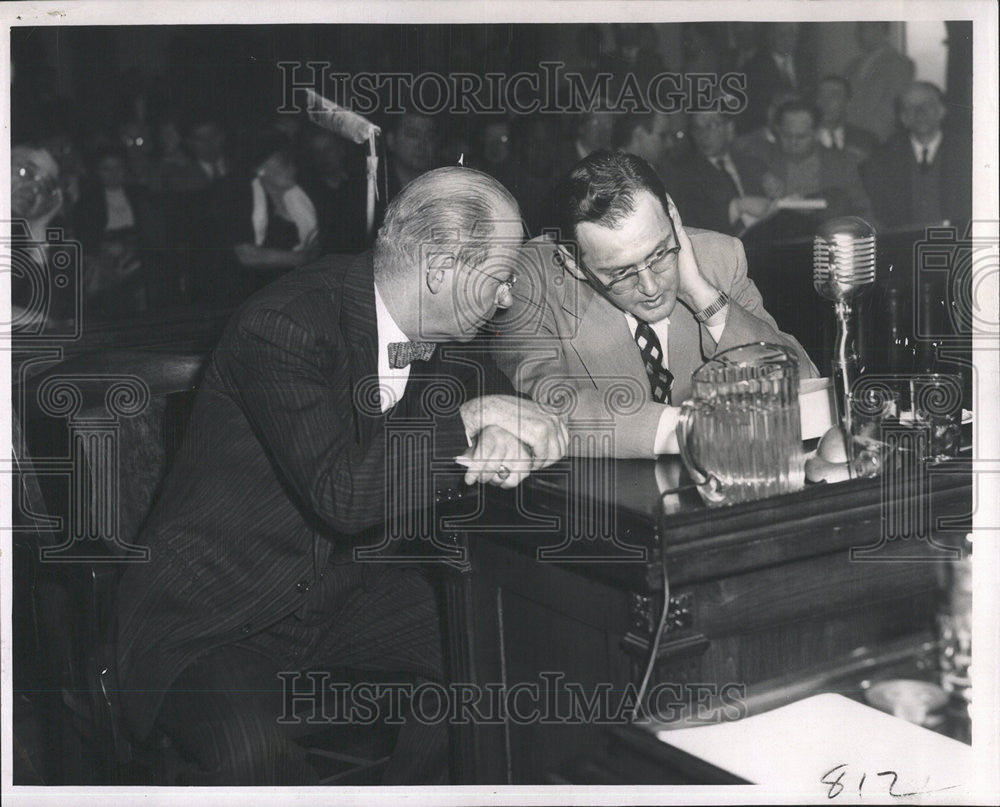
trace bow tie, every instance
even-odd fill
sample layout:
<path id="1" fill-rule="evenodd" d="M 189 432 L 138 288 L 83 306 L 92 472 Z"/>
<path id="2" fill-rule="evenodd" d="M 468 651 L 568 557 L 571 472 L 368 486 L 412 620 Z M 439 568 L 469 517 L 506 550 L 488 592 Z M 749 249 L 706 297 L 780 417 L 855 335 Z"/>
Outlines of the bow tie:
<path id="1" fill-rule="evenodd" d="M 434 352 L 436 344 L 431 342 L 396 342 L 388 344 L 388 356 L 390 368 L 399 369 L 406 367 L 413 361 L 426 361 L 430 359 Z"/>

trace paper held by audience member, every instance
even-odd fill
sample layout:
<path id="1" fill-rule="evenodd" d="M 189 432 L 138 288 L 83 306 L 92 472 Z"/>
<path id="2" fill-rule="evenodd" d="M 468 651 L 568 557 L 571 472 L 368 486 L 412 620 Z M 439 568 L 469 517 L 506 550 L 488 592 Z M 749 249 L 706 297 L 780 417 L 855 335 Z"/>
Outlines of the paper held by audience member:
<path id="1" fill-rule="evenodd" d="M 789 196 L 777 200 L 777 209 L 782 210 L 823 210 L 827 208 L 827 203 L 826 199 L 820 198 L 806 198 L 793 196 Z"/>
<path id="2" fill-rule="evenodd" d="M 960 803 L 972 777 L 972 747 L 833 692 L 815 696 L 744 719 L 701 727 L 658 731 L 657 739 L 773 792 L 801 796 L 803 804 L 821 801 L 832 803 Z"/>

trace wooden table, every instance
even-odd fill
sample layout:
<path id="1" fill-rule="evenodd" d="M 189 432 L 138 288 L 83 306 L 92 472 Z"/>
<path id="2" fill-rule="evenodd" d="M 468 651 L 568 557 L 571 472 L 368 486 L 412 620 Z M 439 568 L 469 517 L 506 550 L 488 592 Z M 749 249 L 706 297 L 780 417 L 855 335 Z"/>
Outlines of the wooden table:
<path id="1" fill-rule="evenodd" d="M 536 475 L 511 493 L 490 489 L 465 496 L 461 507 L 445 504 L 438 516 L 442 539 L 456 548 L 456 560 L 444 580 L 451 681 L 505 693 L 519 690 L 512 714 L 480 709 L 486 717 L 454 726 L 454 782 L 488 784 L 565 782 L 567 766 L 582 759 L 599 759 L 608 754 L 608 732 L 629 729 L 628 694 L 641 680 L 662 606 L 664 571 L 669 582 L 670 607 L 652 679 L 668 721 L 709 715 L 721 700 L 752 713 L 848 677 L 900 663 L 913 664 L 929 651 L 942 567 L 971 526 L 971 480 L 968 463 L 958 460 L 925 468 L 920 488 L 891 496 L 885 478 L 813 485 L 797 493 L 727 508 L 706 508 L 691 489 L 661 499 L 660 490 L 682 478 L 675 458 L 657 461 L 568 460 Z M 580 707 L 597 693 L 602 699 L 589 716 Z"/>

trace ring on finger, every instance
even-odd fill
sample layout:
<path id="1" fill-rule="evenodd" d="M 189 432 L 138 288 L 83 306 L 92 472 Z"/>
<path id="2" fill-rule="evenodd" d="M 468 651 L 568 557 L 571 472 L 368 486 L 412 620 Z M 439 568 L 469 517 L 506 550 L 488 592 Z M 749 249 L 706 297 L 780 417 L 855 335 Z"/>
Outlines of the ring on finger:
<path id="1" fill-rule="evenodd" d="M 504 465 L 500 465 L 496 473 L 497 478 L 501 481 L 505 481 L 510 475 L 510 469 Z"/>

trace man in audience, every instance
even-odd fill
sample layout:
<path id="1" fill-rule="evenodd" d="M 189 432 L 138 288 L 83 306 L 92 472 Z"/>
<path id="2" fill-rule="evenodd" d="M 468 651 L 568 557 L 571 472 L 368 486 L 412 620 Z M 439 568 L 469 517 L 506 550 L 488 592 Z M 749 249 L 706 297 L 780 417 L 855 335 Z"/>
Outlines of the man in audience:
<path id="1" fill-rule="evenodd" d="M 602 101 L 589 110 L 578 115 L 575 120 L 572 132 L 573 141 L 571 145 L 563 147 L 557 173 L 560 175 L 579 160 L 597 150 L 605 150 L 613 147 L 614 127 L 618 115 L 607 108 L 606 104 Z"/>
<path id="2" fill-rule="evenodd" d="M 52 261 L 46 258 L 48 232 L 59 219 L 65 201 L 65 191 L 61 184 L 58 163 L 46 149 L 23 143 L 11 147 L 11 241 L 9 245 L 12 255 L 9 261 L 11 304 L 10 332 L 16 340 L 18 333 L 39 333 L 44 326 L 47 317 L 56 319 L 71 315 L 73 299 L 65 300 L 71 295 L 58 295 L 49 274 Z M 49 298 L 48 312 L 44 304 L 47 291 Z"/>
<path id="3" fill-rule="evenodd" d="M 203 175 L 206 186 L 217 182 L 228 176 L 231 167 L 226 151 L 226 133 L 221 123 L 209 115 L 194 116 L 190 123 L 186 143 Z"/>
<path id="4" fill-rule="evenodd" d="M 886 141 L 896 128 L 895 106 L 899 93 L 914 79 L 914 62 L 899 52 L 887 41 L 890 23 L 886 21 L 858 21 L 855 33 L 862 53 L 848 64 L 844 74 L 853 90 L 847 107 L 847 122 L 871 132 L 882 142 Z"/>
<path id="5" fill-rule="evenodd" d="M 778 148 L 775 130 L 775 111 L 786 102 L 799 99 L 799 95 L 795 93 L 788 93 L 775 96 L 767 107 L 764 124 L 750 131 L 738 135 L 734 144 L 734 150 L 762 162 L 769 163 L 773 160 Z M 740 123 L 742 116 L 737 119 L 737 132 L 740 132 Z"/>
<path id="6" fill-rule="evenodd" d="M 674 172 L 673 157 L 679 143 L 677 126 L 679 121 L 683 119 L 683 113 L 672 114 L 652 112 L 635 112 L 619 115 L 615 121 L 614 146 L 619 150 L 639 156 L 651 164 L 658 172 L 663 179 L 668 180 Z"/>
<path id="7" fill-rule="evenodd" d="M 394 198 L 397 193 L 411 181 L 438 165 L 437 157 L 439 134 L 434 118 L 410 109 L 403 113 L 390 115 L 386 135 L 389 199 Z"/>
<path id="8" fill-rule="evenodd" d="M 505 119 L 487 119 L 479 133 L 479 141 L 478 148 L 481 168 L 510 190 L 514 171 L 510 123 Z"/>
<path id="9" fill-rule="evenodd" d="M 117 653 L 124 715 L 135 739 L 142 741 L 155 724 L 193 764 L 183 777 L 188 784 L 316 784 L 317 776 L 284 719 L 279 672 L 337 667 L 383 671 L 395 678 L 439 681 L 444 676 L 438 614 L 430 584 L 419 570 L 391 557 L 391 545 L 380 563 L 365 563 L 354 554 L 397 509 L 426 507 L 434 500 L 433 468 L 459 456 L 467 480 L 508 488 L 564 455 L 569 437 L 563 420 L 530 401 L 507 395 L 483 395 L 489 367 L 457 357 L 458 347 L 434 350 L 437 342 L 468 342 L 498 309 L 509 305 L 521 228 L 516 202 L 496 180 L 471 169 L 448 167 L 424 174 L 407 185 L 390 204 L 373 250 L 356 256 L 332 256 L 284 276 L 245 305 L 226 329 L 203 378 L 183 445 L 143 534 L 150 561 L 130 567 L 119 588 Z M 386 783 L 445 783 L 447 775 L 447 727 L 406 718 L 383 778 Z M 413 420 L 433 426 L 431 442 L 404 439 Z"/>
<path id="10" fill-rule="evenodd" d="M 851 96 L 851 88 L 849 82 L 844 77 L 836 75 L 827 75 L 821 79 L 816 92 L 816 103 L 820 116 L 820 124 L 817 130 L 819 141 L 824 147 L 847 154 L 860 163 L 864 161 L 868 155 L 878 144 L 878 139 L 869 131 L 846 121 L 846 109 Z"/>
<path id="11" fill-rule="evenodd" d="M 633 154 L 599 151 L 576 164 L 559 188 L 561 244 L 539 238 L 524 245 L 517 294 L 513 306 L 494 322 L 497 362 L 519 390 L 541 403 L 567 405 L 571 425 L 585 431 L 614 422 L 614 443 L 607 450 L 619 457 L 646 457 L 678 451 L 675 434 L 679 405 L 691 392 L 691 373 L 712 355 L 727 348 L 759 340 L 786 344 L 795 352 L 803 376 L 815 375 L 815 368 L 794 338 L 779 332 L 749 277 L 741 242 L 724 234 L 683 228 L 679 214 L 650 165 Z M 571 451 L 589 451 L 587 439 L 571 445 Z"/>
<path id="12" fill-rule="evenodd" d="M 300 184 L 314 204 L 319 224 L 320 247 L 322 252 L 355 252 L 364 247 L 366 239 L 365 226 L 366 182 L 360 171 L 362 160 L 353 165 L 349 161 L 349 152 L 358 150 L 354 144 L 320 127 L 310 126 L 301 135 L 302 150 L 300 156 L 302 166 Z"/>
<path id="13" fill-rule="evenodd" d="M 757 54 L 760 48 L 760 23 L 744 20 L 739 20 L 728 23 L 728 51 L 726 67 L 728 71 L 741 72 L 745 71 L 747 65 Z"/>
<path id="14" fill-rule="evenodd" d="M 943 128 L 946 108 L 941 90 L 933 83 L 916 81 L 903 91 L 899 101 L 900 119 L 905 129 L 875 151 L 862 167 L 866 186 L 872 198 L 878 220 L 888 226 L 949 222 L 961 228 L 972 217 L 972 162 L 970 133 Z"/>
<path id="15" fill-rule="evenodd" d="M 748 102 L 746 109 L 739 119 L 739 131 L 744 134 L 766 123 L 766 109 L 778 95 L 799 92 L 801 80 L 796 60 L 799 32 L 799 22 L 775 22 L 767 24 L 766 33 L 767 47 L 755 55 L 745 66 Z"/>
<path id="16" fill-rule="evenodd" d="M 765 195 L 762 180 L 767 170 L 767 165 L 753 157 L 731 149 L 735 136 L 735 123 L 732 116 L 719 111 L 694 113 L 691 117 L 691 130 L 694 152 L 675 172 L 672 180 L 667 179 L 674 198 L 685 211 L 685 220 L 692 226 L 733 234 L 741 232 L 772 212 L 774 202 Z"/>
<path id="17" fill-rule="evenodd" d="M 801 101 L 790 101 L 779 107 L 775 114 L 778 149 L 769 166 L 769 172 L 778 182 L 781 196 L 824 200 L 825 206 L 820 215 L 821 219 L 846 215 L 871 216 L 871 204 L 862 184 L 855 161 L 843 153 L 823 147 L 817 139 L 816 128 L 818 114 L 813 106 Z"/>

